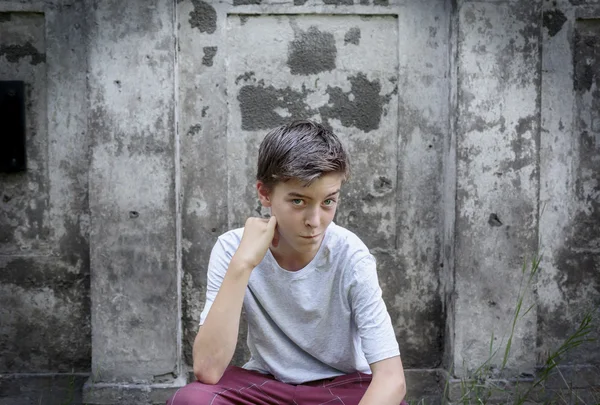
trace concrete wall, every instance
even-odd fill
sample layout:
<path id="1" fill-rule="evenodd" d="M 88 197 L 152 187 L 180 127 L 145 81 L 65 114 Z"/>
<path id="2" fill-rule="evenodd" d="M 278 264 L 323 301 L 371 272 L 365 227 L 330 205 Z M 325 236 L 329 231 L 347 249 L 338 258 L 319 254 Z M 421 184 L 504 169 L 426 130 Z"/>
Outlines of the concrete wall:
<path id="1" fill-rule="evenodd" d="M 337 131 L 353 157 L 353 174 L 345 189 L 336 222 L 360 234 L 378 259 L 380 280 L 408 371 L 409 397 L 440 401 L 446 379 L 450 378 L 450 400 L 456 400 L 460 378 L 468 378 L 489 356 L 492 343 L 491 378 L 528 377 L 578 325 L 587 309 L 596 316 L 590 336 L 598 337 L 600 297 L 600 114 L 600 4 L 596 1 L 482 1 L 322 0 L 208 2 L 200 0 L 166 1 L 0 1 L 0 80 L 24 80 L 27 84 L 28 172 L 0 176 L 0 403 L 36 403 L 40 395 L 62 404 L 71 384 L 77 385 L 74 401 L 81 401 L 81 382 L 90 373 L 83 395 L 87 403 L 160 403 L 189 377 L 192 345 L 204 299 L 208 256 L 217 236 L 253 215 L 263 215 L 253 190 L 258 143 L 269 127 L 293 118 L 314 118 Z M 600 383 L 600 344 L 596 342 L 574 350 L 564 360 L 564 373 L 578 389 Z M 522 312 L 532 307 L 516 326 L 508 363 L 501 366 L 522 279 L 522 264 L 542 252 L 541 270 L 527 290 Z M 243 327 L 234 363 L 242 364 L 247 356 Z"/>
<path id="2" fill-rule="evenodd" d="M 84 7 L 77 3 L 48 5 L 43 3 L 1 1 L 0 6 L 0 80 L 22 80 L 26 83 L 27 172 L 0 175 L 0 373 L 89 372 L 91 358 L 89 292 L 90 288 L 88 176 L 89 165 L 86 96 L 87 92 L 86 71 L 86 25 Z"/>
<path id="3" fill-rule="evenodd" d="M 539 231 L 541 247 L 546 257 L 538 285 L 539 304 L 537 325 L 538 331 L 538 347 L 542 353 L 546 353 L 567 337 L 575 324 L 581 323 L 584 313 L 591 312 L 597 314 L 591 337 L 600 339 L 600 328 L 597 323 L 600 302 L 600 177 L 600 3 L 559 2 L 555 5 L 545 5 L 544 16 L 541 98 L 542 102 L 542 132 L 540 150 L 540 169 L 543 174 L 540 183 L 540 204 Z M 599 343 L 595 343 L 595 350 L 580 346 L 564 359 L 570 364 L 600 364 Z"/>

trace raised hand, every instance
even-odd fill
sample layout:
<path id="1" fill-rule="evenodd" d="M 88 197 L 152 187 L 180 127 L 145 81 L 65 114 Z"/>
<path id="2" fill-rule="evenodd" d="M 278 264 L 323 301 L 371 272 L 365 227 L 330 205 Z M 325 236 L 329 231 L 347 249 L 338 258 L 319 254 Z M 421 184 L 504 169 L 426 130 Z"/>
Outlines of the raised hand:
<path id="1" fill-rule="evenodd" d="M 278 233 L 276 229 L 277 222 L 276 217 L 272 216 L 268 219 L 252 217 L 246 221 L 242 239 L 238 248 L 232 259 L 247 266 L 252 269 L 258 265 L 263 259 L 270 245 L 277 247 L 279 239 Z"/>

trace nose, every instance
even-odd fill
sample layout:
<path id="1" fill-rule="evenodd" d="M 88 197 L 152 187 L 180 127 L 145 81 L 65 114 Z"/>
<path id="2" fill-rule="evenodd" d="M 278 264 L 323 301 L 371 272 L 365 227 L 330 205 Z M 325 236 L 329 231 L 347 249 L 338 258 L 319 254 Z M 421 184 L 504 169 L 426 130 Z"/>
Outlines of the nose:
<path id="1" fill-rule="evenodd" d="M 319 220 L 319 208 L 313 208 L 315 209 L 310 209 L 306 211 L 305 224 L 308 227 L 313 228 L 313 229 L 318 227 L 320 221 Z"/>

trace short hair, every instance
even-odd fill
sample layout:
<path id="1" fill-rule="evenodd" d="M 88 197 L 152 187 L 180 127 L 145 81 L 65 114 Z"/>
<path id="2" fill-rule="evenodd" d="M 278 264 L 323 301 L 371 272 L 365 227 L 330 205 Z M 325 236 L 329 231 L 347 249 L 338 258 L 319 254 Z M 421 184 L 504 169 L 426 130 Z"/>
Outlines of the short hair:
<path id="1" fill-rule="evenodd" d="M 348 180 L 350 173 L 349 158 L 339 138 L 330 130 L 318 123 L 307 120 L 297 120 L 270 130 L 261 143 L 259 150 L 257 173 L 257 180 L 262 181 L 269 190 L 280 182 L 285 182 L 291 179 L 295 179 L 304 182 L 307 187 L 324 174 L 333 173 L 339 173 L 343 175 L 343 181 Z"/>

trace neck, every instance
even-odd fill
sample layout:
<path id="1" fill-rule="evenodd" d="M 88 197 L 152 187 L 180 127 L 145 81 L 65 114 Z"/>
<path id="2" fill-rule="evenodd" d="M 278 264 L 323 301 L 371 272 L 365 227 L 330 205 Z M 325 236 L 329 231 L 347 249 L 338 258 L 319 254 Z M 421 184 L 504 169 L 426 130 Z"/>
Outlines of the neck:
<path id="1" fill-rule="evenodd" d="M 316 246 L 314 250 L 306 253 L 301 253 L 285 245 L 281 244 L 276 248 L 271 247 L 270 249 L 279 266 L 288 271 L 298 271 L 305 267 L 316 255 L 320 247 Z"/>

